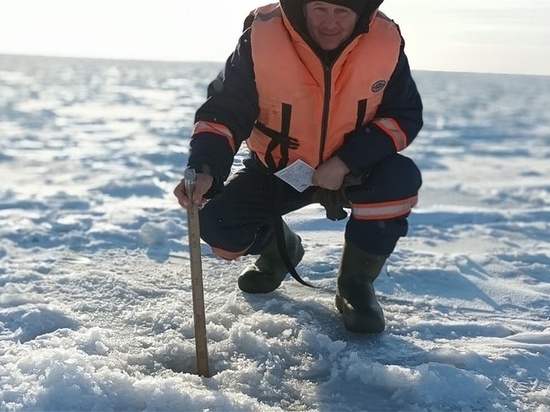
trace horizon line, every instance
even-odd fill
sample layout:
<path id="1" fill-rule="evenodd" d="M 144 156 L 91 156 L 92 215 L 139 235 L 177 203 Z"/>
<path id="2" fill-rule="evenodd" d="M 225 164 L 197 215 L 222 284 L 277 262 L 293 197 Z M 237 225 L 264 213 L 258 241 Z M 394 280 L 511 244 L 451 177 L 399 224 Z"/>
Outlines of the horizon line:
<path id="1" fill-rule="evenodd" d="M 23 53 L 6 53 L 0 52 L 0 58 L 5 57 L 28 58 L 59 59 L 81 60 L 110 61 L 114 62 L 143 63 L 161 63 L 176 64 L 180 63 L 191 64 L 219 64 L 221 69 L 226 61 L 202 60 L 159 59 L 134 58 L 118 57 L 107 57 L 87 56 L 43 54 Z M 411 68 L 411 72 L 421 72 L 444 73 L 498 75 L 523 76 L 550 77 L 550 74 L 519 73 L 515 72 L 498 72 L 443 69 L 438 70 L 434 69 L 415 69 Z"/>

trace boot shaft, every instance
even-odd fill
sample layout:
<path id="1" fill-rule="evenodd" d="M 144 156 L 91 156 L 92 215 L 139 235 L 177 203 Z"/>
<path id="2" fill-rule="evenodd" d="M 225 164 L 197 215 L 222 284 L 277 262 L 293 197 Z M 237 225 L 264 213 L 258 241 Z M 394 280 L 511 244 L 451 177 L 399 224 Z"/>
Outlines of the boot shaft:
<path id="1" fill-rule="evenodd" d="M 376 298 L 373 282 L 378 276 L 389 255 L 375 255 L 364 251 L 349 242 L 345 242 L 338 274 L 337 287 L 335 301 L 337 309 L 342 315 L 345 328 L 350 331 L 360 333 L 381 333 L 385 328 L 385 322 L 383 310 Z"/>
<path id="2" fill-rule="evenodd" d="M 338 272 L 338 284 L 354 284 L 358 285 L 366 283 L 372 284 L 379 275 L 389 255 L 377 255 L 366 252 L 360 249 L 351 243 L 347 241 L 344 244 L 343 251 Z"/>
<path id="3" fill-rule="evenodd" d="M 266 264 L 269 265 L 275 262 L 282 261 L 277 242 L 277 238 L 274 234 L 272 238 L 266 246 L 261 252 L 255 264 L 260 268 Z M 301 240 L 299 236 L 290 229 L 283 219 L 283 229 L 284 239 L 288 255 L 294 265 L 295 255 L 300 254 L 300 248 L 303 255 L 303 249 L 301 246 Z"/>
<path id="4" fill-rule="evenodd" d="M 277 289 L 288 273 L 288 269 L 281 256 L 279 250 L 276 237 L 274 236 L 264 248 L 254 264 L 247 267 L 240 275 L 238 281 L 239 288 L 248 293 L 267 293 Z M 300 237 L 291 230 L 283 220 L 283 231 L 285 243 L 288 253 L 288 257 L 294 266 L 298 265 L 304 255 L 304 251 Z"/>

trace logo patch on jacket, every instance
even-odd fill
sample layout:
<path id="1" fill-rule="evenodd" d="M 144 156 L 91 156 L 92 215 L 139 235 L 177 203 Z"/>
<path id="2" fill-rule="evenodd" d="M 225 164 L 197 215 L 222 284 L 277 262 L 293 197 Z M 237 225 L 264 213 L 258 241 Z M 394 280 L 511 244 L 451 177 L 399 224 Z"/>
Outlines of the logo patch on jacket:
<path id="1" fill-rule="evenodd" d="M 386 86 L 387 82 L 384 80 L 378 80 L 373 84 L 371 88 L 372 92 L 378 92 L 382 90 Z"/>

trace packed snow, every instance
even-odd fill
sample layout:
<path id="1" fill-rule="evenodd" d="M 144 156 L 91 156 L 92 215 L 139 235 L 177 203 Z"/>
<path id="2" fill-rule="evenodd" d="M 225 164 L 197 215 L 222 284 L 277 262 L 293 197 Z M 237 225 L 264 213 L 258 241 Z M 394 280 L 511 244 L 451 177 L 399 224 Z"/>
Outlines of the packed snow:
<path id="1" fill-rule="evenodd" d="M 210 377 L 197 376 L 186 214 L 171 192 L 183 175 L 194 111 L 205 99 L 207 85 L 221 67 L 219 63 L 165 63 L 0 56 L 0 377 L 0 409 L 7 411 L 433 411 L 550 411 L 550 85 L 550 77 L 414 71 L 425 105 L 425 127 L 406 153 L 421 167 L 424 180 L 419 203 L 411 215 L 409 235 L 401 239 L 375 284 L 387 317 L 387 331 L 375 336 L 347 333 L 334 306 L 335 284 L 345 222 L 330 222 L 316 204 L 285 216 L 287 223 L 301 235 L 307 253 L 297 271 L 317 289 L 306 288 L 289 277 L 277 291 L 264 295 L 248 295 L 237 290 L 237 274 L 253 257 L 228 262 L 215 257 L 207 245 L 201 244 Z M 246 151 L 242 150 L 234 163 L 238 168 Z"/>

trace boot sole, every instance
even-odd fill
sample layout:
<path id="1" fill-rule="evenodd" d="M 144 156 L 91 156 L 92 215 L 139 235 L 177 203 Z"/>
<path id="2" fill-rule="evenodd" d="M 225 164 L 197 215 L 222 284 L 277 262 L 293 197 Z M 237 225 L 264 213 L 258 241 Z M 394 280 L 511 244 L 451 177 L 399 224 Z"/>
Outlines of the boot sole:
<path id="1" fill-rule="evenodd" d="M 239 277 L 237 282 L 240 290 L 247 293 L 256 294 L 268 293 L 277 289 L 283 281 L 279 281 L 269 274 L 255 269 L 255 266 L 251 266 L 249 270 L 248 270 Z"/>
<path id="2" fill-rule="evenodd" d="M 374 317 L 370 314 L 364 314 L 351 310 L 340 295 L 336 295 L 335 300 L 336 309 L 341 313 L 345 329 L 351 332 L 363 334 L 377 334 L 382 333 L 385 329 L 385 322 L 384 318 Z"/>

